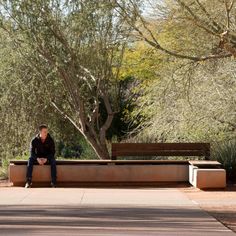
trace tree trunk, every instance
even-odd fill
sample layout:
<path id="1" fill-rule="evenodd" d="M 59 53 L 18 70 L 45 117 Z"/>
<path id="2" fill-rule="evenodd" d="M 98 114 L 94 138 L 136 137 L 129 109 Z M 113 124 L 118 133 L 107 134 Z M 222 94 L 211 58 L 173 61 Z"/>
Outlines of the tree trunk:
<path id="1" fill-rule="evenodd" d="M 103 144 L 95 140 L 96 139 L 89 134 L 81 132 L 81 130 L 79 130 L 93 149 L 99 158 L 100 159 L 104 160 L 111 159 L 110 156 L 106 143 Z"/>

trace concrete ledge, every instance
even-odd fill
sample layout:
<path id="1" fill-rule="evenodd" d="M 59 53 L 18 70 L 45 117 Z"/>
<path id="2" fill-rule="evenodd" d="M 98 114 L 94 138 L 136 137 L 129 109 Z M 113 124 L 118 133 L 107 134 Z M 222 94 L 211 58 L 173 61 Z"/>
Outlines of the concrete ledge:
<path id="1" fill-rule="evenodd" d="M 95 165 L 93 164 L 100 165 L 108 165 L 112 164 L 119 165 L 129 165 L 127 164 L 134 165 L 160 165 L 165 164 L 163 165 L 173 164 L 177 164 L 184 165 L 182 164 L 188 165 L 190 161 L 186 160 L 135 160 L 102 160 L 94 159 L 90 159 L 88 160 L 56 160 L 57 165 L 75 165 L 88 164 Z M 10 160 L 10 164 L 21 165 L 27 165 L 28 160 Z"/>
<path id="2" fill-rule="evenodd" d="M 130 165 L 126 164 L 120 165 L 108 165 L 86 164 L 79 164 L 75 165 L 58 165 L 57 168 L 58 178 L 58 182 L 63 183 L 92 183 L 90 184 L 99 183 L 132 183 L 136 184 L 140 183 L 175 182 L 188 182 L 189 177 L 188 172 L 188 165 L 184 164 L 141 165 Z M 9 169 L 9 177 L 11 182 L 13 182 L 13 185 L 21 185 L 25 183 L 26 169 L 26 165 L 20 165 L 10 164 Z M 50 182 L 50 166 L 43 166 L 35 165 L 33 173 L 33 182 L 37 183 Z"/>
<path id="3" fill-rule="evenodd" d="M 219 188 L 225 188 L 226 186 L 226 171 L 223 169 L 202 169 L 194 168 L 193 171 L 193 178 L 192 185 L 200 189 Z"/>
<path id="4" fill-rule="evenodd" d="M 130 186 L 156 186 L 162 184 L 170 184 L 188 182 L 194 186 L 201 189 L 208 188 L 225 188 L 226 184 L 226 173 L 219 162 L 213 161 L 198 161 L 158 160 L 76 160 L 72 161 L 68 160 L 57 160 L 58 185 L 65 186 L 121 186 L 125 185 Z M 11 160 L 9 168 L 9 177 L 14 186 L 23 186 L 25 182 L 27 160 Z M 40 166 L 34 164 L 33 179 L 34 184 L 38 186 L 47 186 L 51 179 L 50 177 L 51 173 L 49 165 Z"/>
<path id="5" fill-rule="evenodd" d="M 196 181 L 196 177 L 195 176 L 196 172 L 193 171 L 196 169 L 198 169 L 198 167 L 193 165 L 189 165 L 189 183 L 193 185 L 194 185 Z"/>

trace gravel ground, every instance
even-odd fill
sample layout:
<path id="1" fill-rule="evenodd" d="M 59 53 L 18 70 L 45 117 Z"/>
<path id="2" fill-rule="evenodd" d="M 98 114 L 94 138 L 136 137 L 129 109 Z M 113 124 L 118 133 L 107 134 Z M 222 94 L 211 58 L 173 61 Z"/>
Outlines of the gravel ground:
<path id="1" fill-rule="evenodd" d="M 200 205 L 200 207 L 206 211 L 215 218 L 233 231 L 236 232 L 236 185 L 230 185 L 232 186 L 228 186 L 225 190 L 223 190 L 203 191 L 192 187 L 188 188 L 185 188 L 181 189 L 189 198 L 195 202 Z"/>

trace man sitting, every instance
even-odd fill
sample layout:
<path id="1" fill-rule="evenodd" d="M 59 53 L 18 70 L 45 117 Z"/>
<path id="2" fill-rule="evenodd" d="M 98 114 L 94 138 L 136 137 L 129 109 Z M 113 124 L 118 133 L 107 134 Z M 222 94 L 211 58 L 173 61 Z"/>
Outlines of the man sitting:
<path id="1" fill-rule="evenodd" d="M 48 132 L 48 126 L 43 124 L 39 126 L 39 133 L 32 139 L 30 147 L 30 155 L 27 166 L 26 183 L 25 188 L 30 188 L 32 184 L 32 178 L 33 166 L 37 161 L 39 165 L 43 165 L 48 162 L 50 164 L 51 168 L 51 185 L 52 187 L 56 187 L 56 161 L 54 156 L 55 154 L 55 146 L 54 141 Z"/>

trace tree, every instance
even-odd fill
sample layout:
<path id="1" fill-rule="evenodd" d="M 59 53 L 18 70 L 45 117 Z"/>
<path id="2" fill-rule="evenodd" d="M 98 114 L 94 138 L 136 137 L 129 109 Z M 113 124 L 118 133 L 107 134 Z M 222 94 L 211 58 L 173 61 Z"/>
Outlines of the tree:
<path id="1" fill-rule="evenodd" d="M 109 1 L 66 1 L 54 0 L 48 1 L 44 0 L 38 1 L 23 0 L 9 1 L 2 0 L 1 3 L 1 26 L 11 37 L 15 45 L 15 49 L 19 51 L 26 60 L 29 65 L 40 75 L 45 84 L 43 89 L 51 98 L 51 103 L 59 113 L 69 120 L 86 139 L 101 159 L 109 159 L 109 154 L 106 137 L 106 133 L 111 125 L 116 109 L 114 99 L 111 95 L 116 93 L 116 81 L 121 63 L 124 44 L 123 27 L 120 26 L 124 23 L 115 13 L 113 4 Z M 101 116 L 101 105 L 105 106 L 105 115 Z M 58 104 L 59 98 L 63 95 L 64 101 L 62 104 Z M 60 85 L 58 91 L 53 90 L 58 87 L 52 86 L 56 83 Z"/>
<path id="2" fill-rule="evenodd" d="M 135 34 L 136 38 L 141 39 L 157 50 L 161 52 L 176 58 L 185 59 L 195 61 L 203 61 L 211 59 L 215 59 L 229 57 L 236 57 L 236 46 L 235 21 L 234 17 L 236 13 L 235 2 L 234 0 L 217 1 L 195 0 L 191 1 L 187 0 L 180 0 L 174 1 L 170 0 L 160 1 L 148 1 L 132 0 L 124 1 L 115 0 L 117 7 L 119 13 L 125 18 L 127 23 L 133 28 L 133 34 Z M 165 45 L 161 40 L 162 32 L 166 30 L 165 26 L 171 25 L 170 24 L 185 28 L 191 28 L 194 32 L 196 27 L 198 32 L 195 38 L 195 41 L 200 41 L 202 34 L 205 39 L 208 35 L 208 40 L 204 42 L 205 49 L 205 54 L 201 55 L 197 48 L 192 52 L 192 45 L 187 44 L 187 48 L 184 43 L 185 39 L 192 36 L 187 34 L 188 30 L 182 32 L 176 40 L 183 45 L 177 45 L 186 50 L 179 51 L 179 48 L 167 47 Z M 153 16 L 147 16 L 147 6 L 149 2 L 149 11 L 152 9 Z M 169 33 L 174 34 L 171 30 Z"/>
<path id="3" fill-rule="evenodd" d="M 236 113 L 236 92 L 235 61 L 230 58 L 226 58 L 219 61 L 214 60 L 201 62 L 176 60 L 173 57 L 160 55 L 159 51 L 152 50 L 143 42 L 146 47 L 140 49 L 140 43 L 125 53 L 123 64 L 129 68 L 126 72 L 126 76 L 133 76 L 139 80 L 139 84 L 135 88 L 135 92 L 140 94 L 134 104 L 135 108 L 130 115 L 130 119 L 139 121 L 139 126 L 137 132 L 131 132 L 126 142 L 213 142 L 235 139 L 236 135 L 235 115 Z M 148 63 L 148 67 L 144 66 Z"/>
<path id="4" fill-rule="evenodd" d="M 146 109 L 139 112 L 145 112 L 149 116 L 143 129 L 137 135 L 135 139 L 141 142 L 145 140 L 152 142 L 177 142 L 186 141 L 197 142 L 201 141 L 212 142 L 235 139 L 236 135 L 235 115 L 236 109 L 236 92 L 235 69 L 234 61 L 229 61 L 224 59 L 222 68 L 216 68 L 212 65 L 198 64 L 193 64 L 183 67 L 173 74 L 163 74 L 161 80 L 153 81 L 152 85 L 146 90 L 146 94 L 139 98 L 138 104 Z"/>

